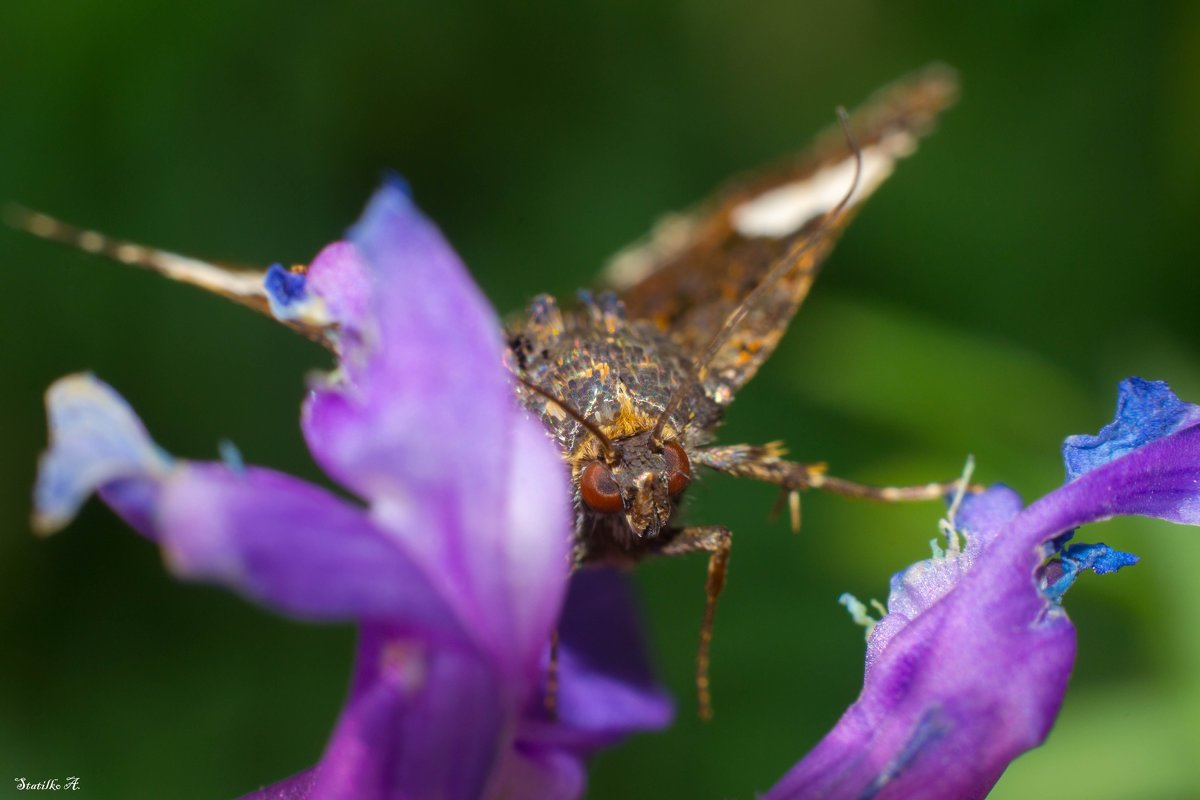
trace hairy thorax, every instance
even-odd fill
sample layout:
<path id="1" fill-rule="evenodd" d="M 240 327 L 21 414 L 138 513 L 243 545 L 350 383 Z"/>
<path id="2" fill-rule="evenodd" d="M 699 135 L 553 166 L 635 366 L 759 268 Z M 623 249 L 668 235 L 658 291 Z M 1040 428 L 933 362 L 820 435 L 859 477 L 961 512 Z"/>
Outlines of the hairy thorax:
<path id="1" fill-rule="evenodd" d="M 661 448 L 654 448 L 650 435 L 675 391 L 682 393 L 663 429 L 663 437 L 690 451 L 708 441 L 721 416 L 721 407 L 709 397 L 695 376 L 691 361 L 674 341 L 651 322 L 627 320 L 623 306 L 614 296 L 583 293 L 579 307 L 563 313 L 553 298 L 543 295 L 533 299 L 526 317 L 509 328 L 508 368 L 562 401 L 562 405 L 520 386 L 517 393 L 523 405 L 539 417 L 560 447 L 573 481 L 576 521 L 573 557 L 576 564 L 633 561 L 660 547 L 676 532 L 671 520 L 681 498 L 674 496 L 664 525 L 650 536 L 639 536 L 624 514 L 599 514 L 580 501 L 580 476 L 587 465 L 603 457 L 600 441 L 562 407 L 565 403 L 597 426 L 620 451 L 620 464 L 613 468 L 623 476 L 649 475 L 662 466 Z"/>

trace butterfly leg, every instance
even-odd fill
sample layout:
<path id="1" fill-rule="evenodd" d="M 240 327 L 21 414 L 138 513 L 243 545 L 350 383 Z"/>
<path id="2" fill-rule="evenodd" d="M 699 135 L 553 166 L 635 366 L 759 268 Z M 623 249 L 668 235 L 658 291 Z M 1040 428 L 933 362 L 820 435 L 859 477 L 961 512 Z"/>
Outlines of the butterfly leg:
<path id="1" fill-rule="evenodd" d="M 786 460 L 782 457 L 785 451 L 779 442 L 763 445 L 736 445 L 707 448 L 692 454 L 692 462 L 737 477 L 748 477 L 780 486 L 789 502 L 793 529 L 799 529 L 799 492 L 808 489 L 816 489 L 846 496 L 885 502 L 921 501 L 942 499 L 962 487 L 963 479 L 910 486 L 876 486 L 859 483 L 827 475 L 825 465 L 821 463 L 799 463 Z M 979 491 L 980 487 L 972 485 L 966 488 L 970 491 Z"/>
<path id="2" fill-rule="evenodd" d="M 658 552 L 663 555 L 677 555 L 699 551 L 709 552 L 709 557 L 706 586 L 706 603 L 701 628 L 696 663 L 696 681 L 699 715 L 704 721 L 712 718 L 712 710 L 709 671 L 716 603 L 724 585 L 732 543 L 732 532 L 721 526 L 686 527 Z"/>

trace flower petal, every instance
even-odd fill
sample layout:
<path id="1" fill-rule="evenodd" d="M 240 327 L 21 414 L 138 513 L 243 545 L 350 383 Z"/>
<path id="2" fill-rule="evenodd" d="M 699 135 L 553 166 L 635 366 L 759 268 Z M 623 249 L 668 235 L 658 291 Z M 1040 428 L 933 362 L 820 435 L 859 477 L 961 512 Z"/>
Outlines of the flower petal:
<path id="1" fill-rule="evenodd" d="M 263 279 L 263 289 L 271 314 L 282 322 L 295 324 L 300 330 L 313 334 L 319 331 L 341 351 L 347 343 L 356 341 L 364 323 L 368 321 L 369 288 L 367 271 L 354 245 L 348 242 L 338 241 L 324 247 L 308 267 L 286 269 L 277 264 L 267 270 Z"/>
<path id="2" fill-rule="evenodd" d="M 473 800 L 482 796 L 511 738 L 508 722 L 511 716 L 500 679 L 488 663 L 470 651 L 428 647 L 385 626 L 363 626 L 351 696 L 317 770 L 317 778 L 311 797 L 326 800 L 388 800 L 392 798 L 437 798 Z"/>
<path id="3" fill-rule="evenodd" d="M 535 797 L 547 800 L 579 796 L 569 788 L 583 786 L 575 762 L 550 754 L 523 754 L 511 749 L 511 708 L 506 708 L 494 669 L 469 651 L 429 647 L 386 625 L 365 625 L 361 630 L 351 693 L 319 765 L 247 796 L 242 800 L 389 800 L 393 798 L 424 798 Z"/>
<path id="4" fill-rule="evenodd" d="M 51 533 L 68 524 L 88 497 L 101 486 L 111 485 L 120 480 L 161 478 L 171 470 L 171 461 L 151 440 L 141 422 L 126 402 L 108 385 L 88 374 L 76 374 L 59 379 L 45 392 L 51 445 L 40 459 L 34 499 L 33 526 L 41 533 Z M 119 491 L 129 497 L 121 506 L 137 521 L 136 528 L 146 532 L 142 511 L 150 497 L 135 497 L 147 489 L 126 483 Z"/>
<path id="5" fill-rule="evenodd" d="M 1021 511 L 1022 503 L 1017 493 L 1003 486 L 997 486 L 982 494 L 970 494 L 963 497 L 956 517 L 952 524 L 942 526 L 947 541 L 945 550 L 938 550 L 931 559 L 916 563 L 892 577 L 887 605 L 888 613 L 872 628 L 868 643 L 866 666 L 868 672 L 894 635 L 909 622 L 950 592 L 972 567 L 981 553 L 996 537 L 1007 523 Z"/>
<path id="6" fill-rule="evenodd" d="M 1105 426 L 1097 435 L 1074 435 L 1065 439 L 1062 449 L 1068 481 L 1156 439 L 1200 422 L 1200 406 L 1183 402 L 1174 395 L 1164 381 L 1148 381 L 1137 377 L 1124 380 L 1119 384 L 1116 415 L 1114 421 Z"/>
<path id="7" fill-rule="evenodd" d="M 530 746 L 566 748 L 582 757 L 638 731 L 663 729 L 673 720 L 674 710 L 672 699 L 655 680 L 646 649 L 636 605 L 626 576 L 616 569 L 589 568 L 573 575 L 559 626 L 558 686 L 555 715 L 552 719 L 545 706 L 545 673 L 539 690 L 529 702 L 518 740 Z"/>
<path id="8" fill-rule="evenodd" d="M 356 340 L 344 343 L 340 374 L 315 389 L 306 406 L 302 425 L 314 456 L 330 474 L 370 502 L 373 519 L 400 537 L 432 574 L 444 581 L 439 588 L 498 662 L 528 675 L 528 691 L 566 585 L 571 517 L 565 468 L 542 428 L 519 409 L 502 362 L 502 338 L 496 317 L 439 231 L 421 215 L 404 190 L 390 183 L 378 191 L 350 237 L 369 284 L 368 310 Z"/>
<path id="9" fill-rule="evenodd" d="M 454 476 L 463 488 L 478 481 L 485 501 L 503 484 L 503 433 L 513 405 L 506 376 L 499 367 L 502 341 L 498 320 L 450 247 L 400 188 L 386 184 L 373 198 L 350 236 L 369 283 L 369 312 L 361 323 L 363 342 L 343 353 L 342 368 L 345 380 L 318 387 L 307 406 L 303 423 L 311 450 L 327 472 L 374 504 L 392 505 L 391 513 L 402 513 L 429 483 L 440 484 Z M 479 511 L 480 518 L 491 514 L 491 508 Z"/>
<path id="10" fill-rule="evenodd" d="M 321 299 L 325 304 L 331 316 L 343 330 L 360 331 L 365 322 L 369 311 L 370 293 L 368 271 L 353 243 L 339 241 L 326 245 L 314 259 L 305 274 L 306 288 Z"/>
<path id="11" fill-rule="evenodd" d="M 507 800 L 511 798 L 527 798 L 539 800 L 573 800 L 583 795 L 586 782 L 586 771 L 582 760 L 571 754 L 559 750 L 531 748 L 518 744 L 505 758 L 487 796 L 491 800 Z"/>
<path id="12" fill-rule="evenodd" d="M 1139 559 L 1135 555 L 1114 549 L 1102 543 L 1090 544 L 1079 543 L 1069 545 L 1063 549 L 1056 560 L 1046 567 L 1053 567 L 1053 574 L 1047 572 L 1044 576 L 1045 587 L 1042 592 L 1050 599 L 1061 602 L 1062 597 L 1083 571 L 1090 570 L 1099 575 L 1115 572 L 1122 568 L 1136 564 Z"/>
<path id="13" fill-rule="evenodd" d="M 171 569 L 182 577 L 222 584 L 280 612 L 311 619 L 387 619 L 394 624 L 411 626 L 440 637 L 461 639 L 465 635 L 457 618 L 433 588 L 427 574 L 410 559 L 397 539 L 374 526 L 364 512 L 321 489 L 286 475 L 255 467 L 239 473 L 221 464 L 190 463 L 173 473 L 162 487 L 155 519 L 159 540 Z"/>
<path id="14" fill-rule="evenodd" d="M 1061 607 L 1041 592 L 1035 579 L 1049 544 L 1077 526 L 1123 514 L 1152 516 L 1179 522 L 1200 523 L 1197 494 L 1200 483 L 1200 427 L 1170 426 L 1167 434 L 1101 464 L 1025 509 L 1007 524 L 947 593 L 896 631 L 885 628 L 890 613 L 871 635 L 889 637 L 867 673 L 862 694 L 823 741 L 766 796 L 770 798 L 972 798 L 985 796 L 1012 758 L 1043 741 L 1060 708 L 1075 655 L 1075 630 Z"/>
<path id="15" fill-rule="evenodd" d="M 310 797 L 316 781 L 317 768 L 310 768 L 283 780 L 242 796 L 238 800 L 305 800 Z"/>
<path id="16" fill-rule="evenodd" d="M 303 273 L 284 269 L 280 264 L 274 264 L 264 274 L 263 287 L 272 315 L 285 322 L 305 319 L 311 304 L 311 299 L 306 287 L 306 280 Z"/>
<path id="17" fill-rule="evenodd" d="M 114 389 L 90 376 L 70 376 L 55 383 L 47 394 L 52 442 L 42 461 L 36 491 L 36 517 L 62 524 L 92 491 L 162 547 L 173 570 L 185 578 L 221 583 L 283 613 L 314 619 L 384 618 L 440 639 L 462 641 L 466 635 L 457 616 L 434 589 L 422 568 L 405 552 L 402 541 L 375 526 L 364 511 L 313 485 L 269 470 L 171 460 L 150 439 L 139 419 Z"/>
<path id="18" fill-rule="evenodd" d="M 510 448 L 502 535 L 496 535 L 496 526 L 471 533 L 467 550 L 460 562 L 467 576 L 465 589 L 477 598 L 476 607 L 488 615 L 490 629 L 496 633 L 492 646 L 511 653 L 514 661 L 531 681 L 538 673 L 552 631 L 562 609 L 570 575 L 570 539 L 573 528 L 568 476 L 559 454 L 539 421 L 520 413 L 511 423 L 508 442 Z"/>

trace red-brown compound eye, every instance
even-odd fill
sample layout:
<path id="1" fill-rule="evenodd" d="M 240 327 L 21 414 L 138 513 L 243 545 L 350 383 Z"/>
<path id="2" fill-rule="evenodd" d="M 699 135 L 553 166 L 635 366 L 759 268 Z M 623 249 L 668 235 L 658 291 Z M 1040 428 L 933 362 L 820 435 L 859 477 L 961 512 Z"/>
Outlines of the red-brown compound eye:
<path id="1" fill-rule="evenodd" d="M 682 446 L 673 440 L 663 445 L 663 455 L 666 462 L 668 477 L 668 491 L 671 496 L 677 495 L 686 489 L 690 482 L 691 474 L 690 462 L 686 453 Z"/>
<path id="2" fill-rule="evenodd" d="M 619 487 L 614 478 L 609 468 L 601 462 L 597 461 L 589 464 L 583 471 L 580 482 L 580 489 L 582 498 L 587 505 L 595 511 L 603 513 L 615 513 L 623 510 L 623 504 Z"/>

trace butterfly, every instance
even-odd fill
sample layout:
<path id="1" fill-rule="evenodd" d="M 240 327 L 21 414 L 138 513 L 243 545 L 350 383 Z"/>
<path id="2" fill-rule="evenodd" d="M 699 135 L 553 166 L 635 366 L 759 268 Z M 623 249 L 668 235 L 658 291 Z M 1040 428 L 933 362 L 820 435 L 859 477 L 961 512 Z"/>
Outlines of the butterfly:
<path id="1" fill-rule="evenodd" d="M 641 241 L 620 252 L 602 271 L 599 292 L 583 291 L 576 305 L 562 306 L 548 294 L 535 297 L 524 314 L 508 324 L 504 366 L 512 373 L 517 399 L 543 422 L 569 466 L 575 513 L 572 554 L 573 567 L 635 563 L 646 557 L 709 553 L 705 608 L 696 663 L 696 680 L 700 717 L 710 717 L 709 661 L 716 604 L 724 585 L 733 535 L 724 525 L 682 525 L 681 502 L 699 469 L 777 484 L 790 509 L 793 528 L 799 528 L 799 493 L 807 488 L 884 501 L 939 499 L 962 486 L 962 480 L 896 488 L 868 486 L 827 475 L 825 464 L 788 461 L 782 444 L 715 444 L 717 427 L 735 396 L 773 353 L 835 243 L 856 212 L 932 128 L 939 114 L 957 99 L 957 81 L 951 69 L 935 64 L 882 90 L 794 158 L 728 185 L 691 212 L 668 215 Z M 31 233 L 164 274 L 269 314 L 284 272 L 231 268 L 82 230 L 35 212 L 16 210 L 9 221 Z M 328 320 L 302 313 L 273 316 L 316 341 L 327 343 Z"/>

